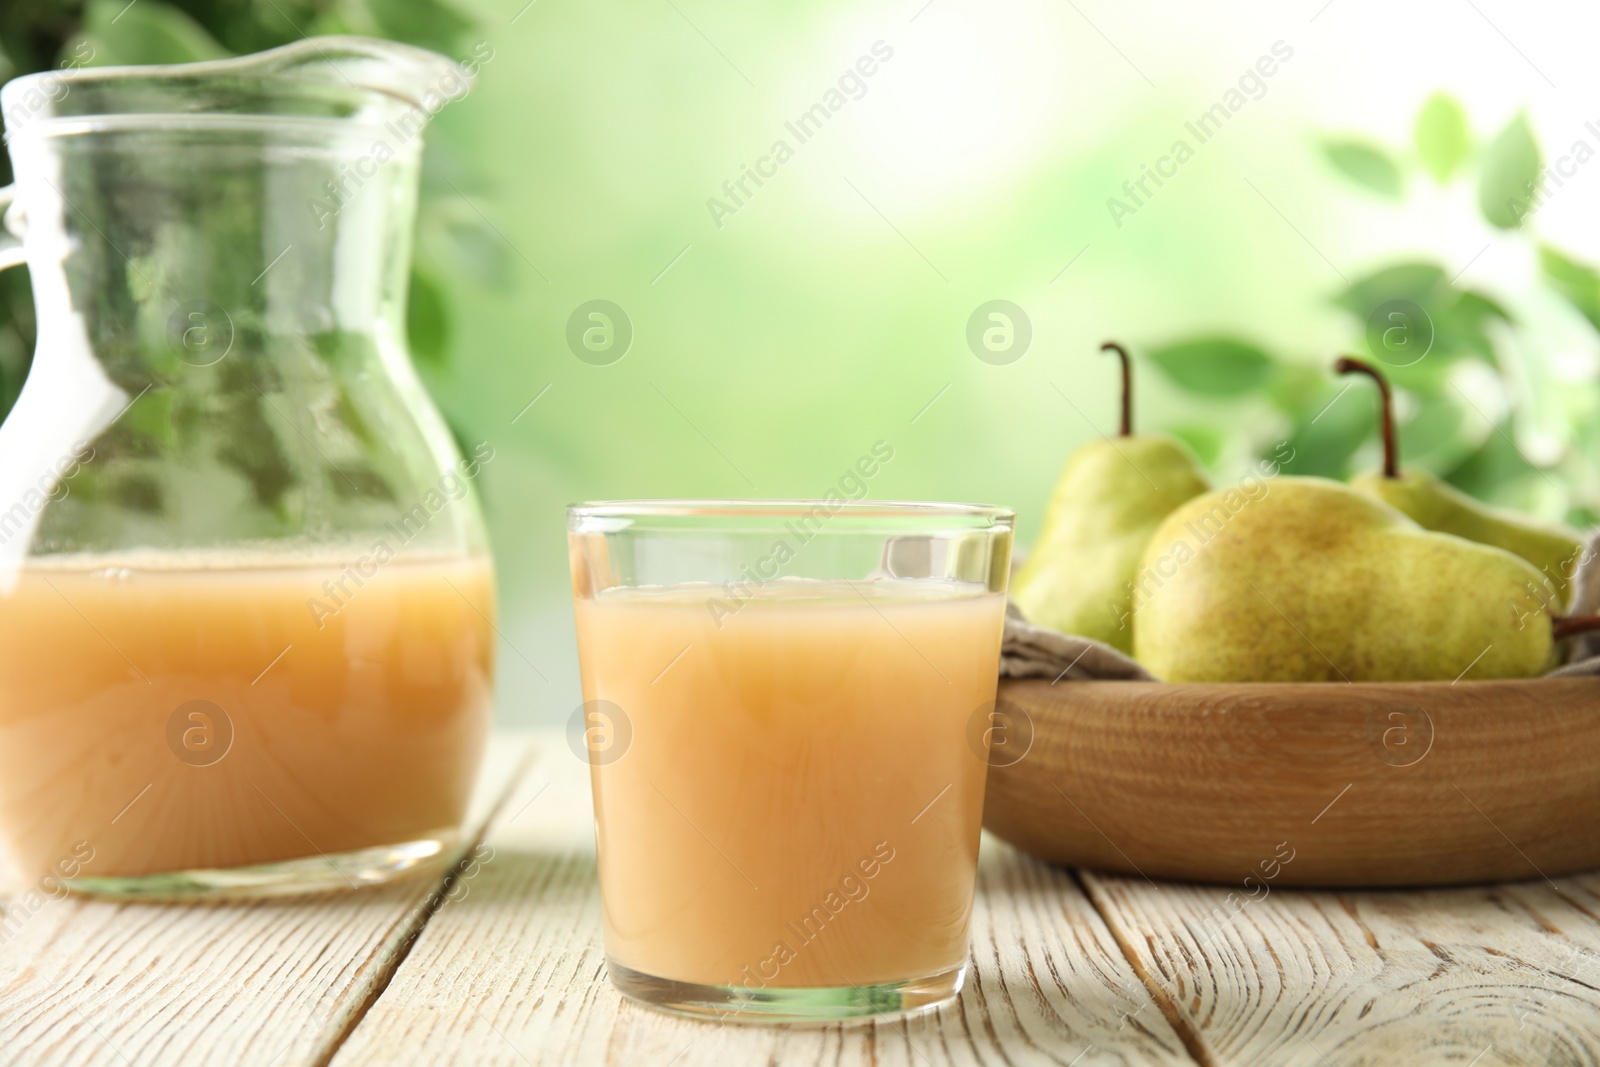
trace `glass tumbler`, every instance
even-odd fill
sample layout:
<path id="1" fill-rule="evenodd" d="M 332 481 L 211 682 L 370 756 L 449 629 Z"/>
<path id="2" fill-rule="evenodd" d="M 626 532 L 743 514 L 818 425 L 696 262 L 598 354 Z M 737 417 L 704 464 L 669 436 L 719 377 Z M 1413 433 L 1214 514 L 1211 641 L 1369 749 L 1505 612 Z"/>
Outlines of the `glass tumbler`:
<path id="1" fill-rule="evenodd" d="M 593 503 L 569 509 L 568 530 L 584 701 L 568 729 L 590 767 L 609 974 L 624 995 L 660 1007 L 704 1015 L 779 1021 L 828 1020 L 932 1007 L 955 996 L 964 979 L 1013 522 L 1009 510 L 971 505 L 830 501 L 670 501 Z"/>

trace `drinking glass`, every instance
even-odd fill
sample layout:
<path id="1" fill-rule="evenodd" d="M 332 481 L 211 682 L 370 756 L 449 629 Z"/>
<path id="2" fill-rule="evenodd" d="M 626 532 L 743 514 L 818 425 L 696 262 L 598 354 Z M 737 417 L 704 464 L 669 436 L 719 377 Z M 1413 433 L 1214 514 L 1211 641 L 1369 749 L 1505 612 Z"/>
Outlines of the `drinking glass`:
<path id="1" fill-rule="evenodd" d="M 443 56 L 385 42 L 332 36 L 232 60 L 162 67 L 81 69 L 19 77 L 0 92 L 17 184 L 0 192 L 8 233 L 0 236 L 0 266 L 28 265 L 40 324 L 33 367 L 0 437 L 0 843 L 23 883 L 53 895 L 63 889 L 145 899 L 246 896 L 365 886 L 444 861 L 455 846 L 483 747 L 491 701 L 493 581 L 472 481 L 494 452 L 481 445 L 464 459 L 414 373 L 406 346 L 406 297 L 423 128 L 436 108 L 467 91 L 468 74 Z"/>
<path id="2" fill-rule="evenodd" d="M 1013 521 L 1009 510 L 971 505 L 830 500 L 822 501 L 652 501 L 592 503 L 568 509 L 568 530 L 584 702 L 568 729 L 590 768 L 609 974 L 624 995 L 660 1007 L 705 1015 L 789 1021 L 835 1019 L 932 1007 L 956 995 L 964 979 Z"/>

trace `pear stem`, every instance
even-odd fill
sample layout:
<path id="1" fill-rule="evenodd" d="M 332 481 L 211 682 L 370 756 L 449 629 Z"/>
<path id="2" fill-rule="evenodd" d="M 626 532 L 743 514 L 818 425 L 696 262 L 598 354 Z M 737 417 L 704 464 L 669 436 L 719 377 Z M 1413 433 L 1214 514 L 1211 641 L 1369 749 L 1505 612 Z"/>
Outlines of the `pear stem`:
<path id="1" fill-rule="evenodd" d="M 1554 639 L 1558 641 L 1566 638 L 1600 630 L 1600 615 L 1588 615 L 1584 616 L 1552 616 L 1552 634 Z"/>
<path id="2" fill-rule="evenodd" d="M 1384 449 L 1384 476 L 1391 479 L 1399 477 L 1398 452 L 1393 415 L 1393 405 L 1390 387 L 1381 372 L 1367 362 L 1348 356 L 1342 356 L 1334 363 L 1334 370 L 1340 374 L 1360 373 L 1371 377 L 1378 385 L 1381 397 L 1380 404 L 1381 429 Z"/>
<path id="3" fill-rule="evenodd" d="M 1120 437 L 1130 436 L 1132 432 L 1132 402 L 1131 398 L 1132 388 L 1131 359 L 1124 346 L 1112 341 L 1107 341 L 1100 346 L 1102 351 L 1115 351 L 1120 358 L 1122 373 Z"/>

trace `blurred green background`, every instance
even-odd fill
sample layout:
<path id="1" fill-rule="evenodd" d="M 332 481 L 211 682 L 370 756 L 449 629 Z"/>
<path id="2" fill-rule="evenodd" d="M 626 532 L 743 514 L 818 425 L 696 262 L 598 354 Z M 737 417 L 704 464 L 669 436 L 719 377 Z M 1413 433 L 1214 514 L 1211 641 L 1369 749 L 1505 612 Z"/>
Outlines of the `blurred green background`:
<path id="1" fill-rule="evenodd" d="M 578 702 L 561 506 L 580 499 L 645 496 L 820 496 L 878 439 L 896 452 L 869 488 L 875 498 L 964 499 L 1015 506 L 1026 545 L 1065 454 L 1116 423 L 1116 368 L 1095 349 L 1108 336 L 1128 342 L 1139 359 L 1137 421 L 1184 436 L 1220 480 L 1289 440 L 1295 472 L 1342 475 L 1377 464 L 1373 393 L 1327 373 L 1336 353 L 1367 352 L 1388 369 L 1399 391 L 1403 455 L 1484 499 L 1590 525 L 1600 513 L 1600 276 L 1593 174 L 1600 129 L 1582 111 L 1588 67 L 1571 13 L 1505 5 L 1389 7 L 1349 0 L 1177 10 L 1163 4 L 798 0 L 769 6 L 686 0 L 573 5 L 552 0 L 9 0 L 0 14 L 0 75 L 82 64 L 175 62 L 258 50 L 319 33 L 365 33 L 419 44 L 478 65 L 477 86 L 429 129 L 409 324 L 418 365 L 459 438 L 496 446 L 481 481 L 500 572 L 503 620 L 501 720 L 514 725 L 562 720 Z M 0 274 L 0 407 L 9 408 L 27 372 L 33 325 L 25 272 Z"/>

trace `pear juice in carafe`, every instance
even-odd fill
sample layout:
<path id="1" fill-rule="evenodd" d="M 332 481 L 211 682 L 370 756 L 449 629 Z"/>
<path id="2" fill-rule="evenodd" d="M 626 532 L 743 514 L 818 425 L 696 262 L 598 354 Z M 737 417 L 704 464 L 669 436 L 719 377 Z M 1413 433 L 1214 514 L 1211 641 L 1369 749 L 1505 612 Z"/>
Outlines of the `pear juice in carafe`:
<path id="1" fill-rule="evenodd" d="M 492 698 L 494 579 L 473 487 L 495 454 L 486 441 L 459 450 L 412 370 L 403 331 L 422 129 L 438 102 L 462 95 L 468 76 L 457 64 L 417 49 L 355 38 L 321 38 L 243 59 L 169 67 L 88 69 L 17 79 L 1 95 L 15 176 L 0 264 L 29 266 L 40 326 L 32 371 L 0 434 L 0 838 L 21 879 L 107 895 L 178 898 L 301 892 L 369 885 L 447 858 L 456 846 L 485 739 Z"/>

